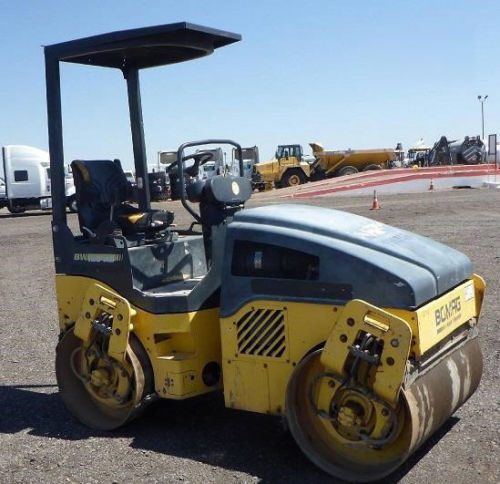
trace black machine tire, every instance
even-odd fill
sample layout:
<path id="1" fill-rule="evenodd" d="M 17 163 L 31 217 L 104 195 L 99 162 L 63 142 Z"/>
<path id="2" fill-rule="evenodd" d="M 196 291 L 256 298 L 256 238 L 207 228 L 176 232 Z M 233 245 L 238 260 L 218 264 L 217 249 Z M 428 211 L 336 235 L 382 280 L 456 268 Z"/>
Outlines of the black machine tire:
<path id="1" fill-rule="evenodd" d="M 381 170 L 382 168 L 382 166 L 377 164 L 370 164 L 365 167 L 364 167 L 362 171 L 364 172 L 366 171 L 370 171 Z"/>
<path id="2" fill-rule="evenodd" d="M 297 169 L 293 169 L 291 170 L 287 170 L 280 181 L 279 186 L 281 188 L 296 186 L 303 184 L 307 182 L 307 178 L 305 174 L 301 170 Z"/>
<path id="3" fill-rule="evenodd" d="M 359 171 L 356 167 L 348 165 L 343 167 L 337 172 L 337 176 L 343 176 L 352 175 L 358 173 Z"/>
<path id="4" fill-rule="evenodd" d="M 25 208 L 25 207 L 20 206 L 16 206 L 8 205 L 7 208 L 9 212 L 13 214 L 17 214 L 24 213 L 26 209 Z"/>
<path id="5" fill-rule="evenodd" d="M 141 344 L 133 334 L 130 335 L 126 353 L 126 363 L 131 375 L 130 390 L 125 401 L 107 405 L 93 396 L 89 390 L 92 383 L 83 377 L 82 362 L 83 341 L 75 336 L 72 328 L 65 333 L 56 348 L 56 375 L 61 397 L 66 407 L 75 418 L 88 427 L 100 430 L 113 430 L 122 426 L 137 417 L 145 405 L 147 396 L 153 392 L 154 388 L 152 368 L 146 352 Z M 112 397 L 107 400 L 112 402 Z M 124 372 L 120 370 L 123 377 Z"/>
<path id="6" fill-rule="evenodd" d="M 72 213 L 76 213 L 78 212 L 78 208 L 77 204 L 76 197 L 77 196 L 73 195 L 69 197 L 67 201 L 67 206 L 70 212 Z"/>

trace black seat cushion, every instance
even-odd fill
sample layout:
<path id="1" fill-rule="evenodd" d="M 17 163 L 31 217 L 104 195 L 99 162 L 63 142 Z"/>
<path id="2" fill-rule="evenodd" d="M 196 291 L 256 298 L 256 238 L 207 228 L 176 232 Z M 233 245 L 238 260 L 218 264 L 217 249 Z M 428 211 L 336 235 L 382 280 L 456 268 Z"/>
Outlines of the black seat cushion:
<path id="1" fill-rule="evenodd" d="M 165 229 L 172 224 L 174 217 L 173 212 L 160 210 L 150 210 L 146 212 L 143 212 L 127 204 L 122 204 L 118 209 L 115 218 L 124 235 L 132 235 L 140 232 L 159 231 Z"/>

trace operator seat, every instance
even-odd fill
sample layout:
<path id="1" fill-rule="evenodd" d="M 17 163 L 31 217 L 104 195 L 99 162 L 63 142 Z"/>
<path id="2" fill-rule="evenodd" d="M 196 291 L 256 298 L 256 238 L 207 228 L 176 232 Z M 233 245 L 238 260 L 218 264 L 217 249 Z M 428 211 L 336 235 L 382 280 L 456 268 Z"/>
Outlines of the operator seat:
<path id="1" fill-rule="evenodd" d="M 71 164 L 76 191 L 76 196 L 80 228 L 84 237 L 89 238 L 95 237 L 98 232 L 104 230 L 107 236 L 114 226 L 118 226 L 124 235 L 132 235 L 140 233 L 152 234 L 166 229 L 173 223 L 174 215 L 171 211 L 155 210 L 142 211 L 126 202 L 131 198 L 131 185 L 124 173 L 119 160 L 75 160 Z"/>

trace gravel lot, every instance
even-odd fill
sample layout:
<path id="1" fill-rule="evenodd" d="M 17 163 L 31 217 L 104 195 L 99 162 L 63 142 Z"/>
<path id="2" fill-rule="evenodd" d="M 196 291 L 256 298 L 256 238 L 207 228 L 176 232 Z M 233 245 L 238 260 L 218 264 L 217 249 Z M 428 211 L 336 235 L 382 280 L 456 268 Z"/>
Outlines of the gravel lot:
<path id="1" fill-rule="evenodd" d="M 163 401 L 150 408 L 145 415 L 125 428 L 114 433 L 94 432 L 80 425 L 67 413 L 58 396 L 54 370 L 54 351 L 57 339 L 57 324 L 49 214 L 32 214 L 13 217 L 5 210 L 0 211 L 0 481 L 5 482 L 213 482 L 220 483 L 265 482 L 334 482 L 304 458 L 279 419 L 224 408 L 222 395 L 211 395 L 183 402 Z M 343 209 L 426 235 L 464 252 L 471 258 L 477 272 L 485 277 L 488 285 L 481 323 L 481 338 L 485 361 L 485 369 L 480 389 L 414 457 L 393 477 L 392 482 L 417 483 L 465 483 L 500 482 L 500 374 L 499 370 L 500 274 L 500 190 L 484 190 L 434 191 L 411 195 L 396 195 L 380 198 L 381 211 L 369 211 L 371 198 L 315 198 L 304 203 Z M 182 224 L 188 222 L 180 209 L 176 220 Z M 258 205 L 260 196 L 256 195 L 249 205 Z M 76 215 L 69 215 L 71 224 L 76 224 Z M 282 200 L 267 201 L 280 204 Z"/>

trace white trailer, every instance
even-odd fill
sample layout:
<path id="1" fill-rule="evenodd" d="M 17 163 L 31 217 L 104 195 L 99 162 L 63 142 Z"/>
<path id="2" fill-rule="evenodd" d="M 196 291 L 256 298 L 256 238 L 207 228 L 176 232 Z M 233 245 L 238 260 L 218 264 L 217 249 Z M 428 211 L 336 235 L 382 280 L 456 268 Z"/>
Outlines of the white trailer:
<path id="1" fill-rule="evenodd" d="M 5 194 L 2 199 L 0 191 L 0 209 L 5 207 L 12 213 L 21 213 L 27 210 L 51 208 L 51 190 L 49 153 L 43 150 L 34 147 L 21 145 L 7 145 L 2 148 L 3 168 L 5 179 Z M 66 174 L 66 192 L 68 208 L 72 211 L 76 211 L 76 204 L 75 189 L 71 173 Z"/>
<path id="2" fill-rule="evenodd" d="M 4 207 L 3 206 L 3 202 L 6 198 L 6 187 L 4 179 L 0 177 L 0 208 Z"/>

